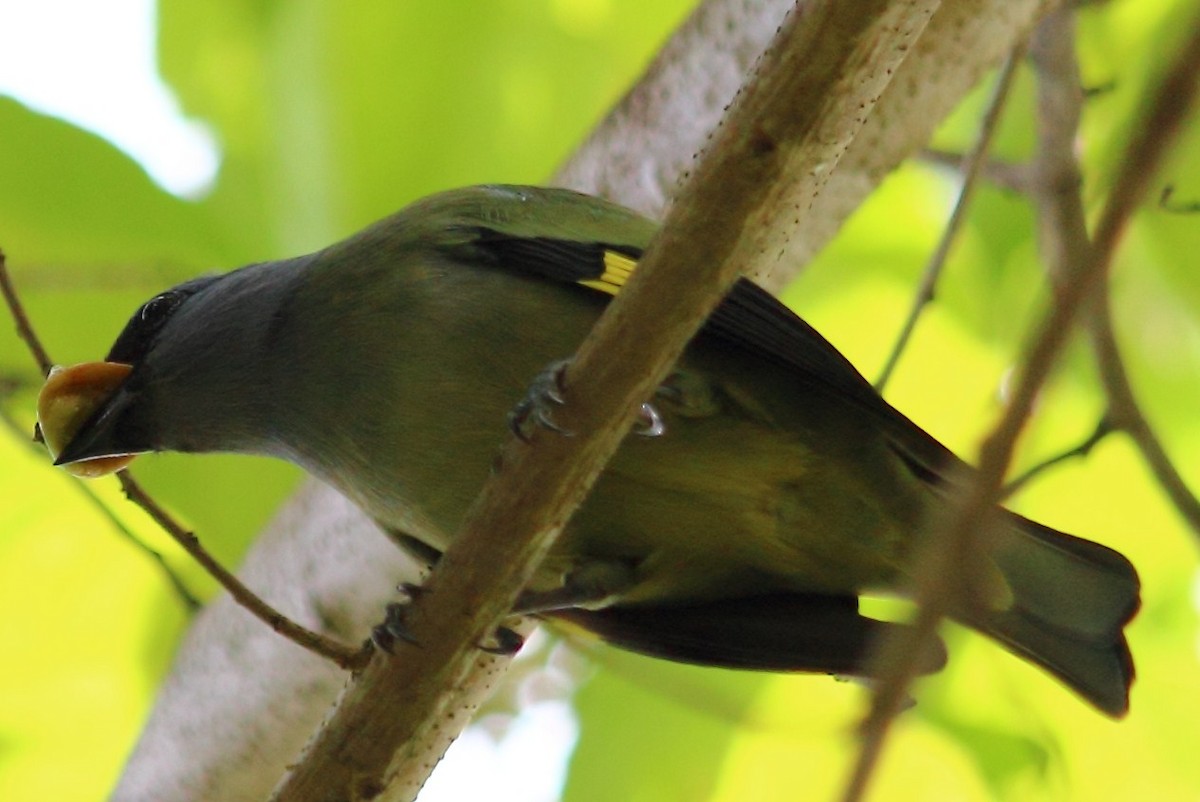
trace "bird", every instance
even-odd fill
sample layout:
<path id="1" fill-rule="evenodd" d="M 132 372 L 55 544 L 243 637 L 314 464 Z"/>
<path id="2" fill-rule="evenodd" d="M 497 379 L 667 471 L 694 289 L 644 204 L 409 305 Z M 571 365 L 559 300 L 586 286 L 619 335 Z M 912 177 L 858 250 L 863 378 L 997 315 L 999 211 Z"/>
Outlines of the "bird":
<path id="1" fill-rule="evenodd" d="M 612 202 L 566 189 L 483 184 L 428 196 L 341 242 L 310 254 L 197 277 L 155 295 L 134 313 L 103 360 L 57 371 L 42 390 L 42 425 L 57 463 L 82 475 L 107 474 L 144 452 L 240 452 L 285 459 L 341 491 L 409 553 L 430 565 L 445 551 L 512 429 L 551 428 L 562 366 L 627 279 L 658 228 L 656 223 Z M 771 294 L 744 277 L 736 282 L 640 412 L 641 417 L 541 565 L 518 604 L 525 611 L 592 633 L 617 647 L 680 662 L 727 668 L 872 676 L 874 639 L 906 624 L 872 618 L 859 610 L 863 595 L 913 593 L 912 557 L 933 532 L 971 468 L 882 397 L 833 345 Z M 1135 669 L 1124 631 L 1140 605 L 1135 567 L 1117 551 L 997 508 L 956 586 L 948 615 L 1051 674 L 1104 715 L 1126 714 Z M 940 640 L 920 667 L 935 672 L 947 658 Z M 69 416 L 54 403 L 73 398 Z"/>

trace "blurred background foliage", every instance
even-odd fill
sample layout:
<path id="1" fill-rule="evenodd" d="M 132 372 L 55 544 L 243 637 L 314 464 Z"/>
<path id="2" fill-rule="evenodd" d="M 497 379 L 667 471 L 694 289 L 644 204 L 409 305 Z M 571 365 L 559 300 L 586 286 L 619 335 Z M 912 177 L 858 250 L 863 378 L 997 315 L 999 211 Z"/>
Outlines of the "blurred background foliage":
<path id="1" fill-rule="evenodd" d="M 490 2 L 159 0 L 160 69 L 188 112 L 215 131 L 223 163 L 211 192 L 190 201 L 166 193 L 128 156 L 94 135 L 0 96 L 0 240 L 29 312 L 57 362 L 97 359 L 138 301 L 200 271 L 303 252 L 329 243 L 431 191 L 477 182 L 545 180 L 631 82 L 692 4 L 689 0 L 497 0 Z M 1200 796 L 1200 765 L 1189 752 L 1199 711 L 1195 543 L 1128 443 L 1119 436 L 1025 489 L 1012 504 L 1029 516 L 1120 548 L 1140 567 L 1145 607 L 1130 632 L 1139 672 L 1129 719 L 1117 724 L 1098 717 L 1041 674 L 981 639 L 950 628 L 951 668 L 918 686 L 919 704 L 903 717 L 879 778 L 877 799 L 1195 799 Z M 0 649 L 0 799 L 102 799 L 121 769 L 187 618 L 155 565 L 119 535 L 72 483 L 28 442 L 38 375 L 12 332 L 0 337 L 3 408 L 17 427 L 0 433 Z M 693 669 L 602 650 L 593 656 L 572 698 L 581 729 L 562 797 L 568 801 L 829 799 L 843 780 L 867 697 L 860 686 L 819 677 L 775 677 Z M 939 293 L 889 389 L 889 399 L 969 459 L 996 414 L 1007 370 L 1047 299 L 1029 202 L 1016 194 L 984 185 Z M 894 174 L 785 296 L 872 377 L 882 364 L 949 207 L 955 175 L 918 162 Z M 1126 237 L 1113 279 L 1119 333 L 1142 401 L 1192 487 L 1200 488 L 1200 417 L 1193 412 L 1200 390 L 1200 227 L 1195 216 L 1147 208 Z M 1187 1 L 1117 0 L 1080 11 L 1080 57 L 1087 86 L 1104 88 L 1088 100 L 1080 142 L 1088 207 L 1096 209 L 1147 86 L 1164 64 Z M 139 462 L 139 477 L 231 564 L 300 478 L 284 465 L 242 458 L 161 456 Z M 1104 409 L 1088 350 L 1077 342 L 1046 393 L 1019 459 L 1027 465 L 1086 436 Z M 1033 77 L 1023 73 L 995 149 L 1003 159 L 1027 159 L 1033 144 Z M 103 482 L 90 486 L 202 594 L 214 593 L 211 584 Z M 1200 126 L 1193 124 L 1163 177 L 1181 202 L 1200 200 Z M 936 145 L 956 151 L 969 145 L 987 92 L 983 87 L 943 126 Z"/>

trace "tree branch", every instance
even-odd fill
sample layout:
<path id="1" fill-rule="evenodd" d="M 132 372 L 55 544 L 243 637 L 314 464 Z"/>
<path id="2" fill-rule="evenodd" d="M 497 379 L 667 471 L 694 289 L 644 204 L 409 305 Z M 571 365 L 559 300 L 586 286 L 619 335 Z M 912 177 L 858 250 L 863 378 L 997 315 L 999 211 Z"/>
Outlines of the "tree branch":
<path id="1" fill-rule="evenodd" d="M 924 271 L 913 304 L 894 345 L 875 384 L 876 391 L 882 393 L 914 331 L 918 320 L 925 307 L 934 299 L 936 286 L 944 269 L 951 247 L 960 231 L 981 170 L 986 161 L 993 137 L 1006 104 L 1015 71 L 1024 54 L 1024 46 L 1018 46 L 1008 56 L 997 77 L 990 102 L 982 120 L 975 145 L 959 162 L 961 181 L 958 197 L 937 246 Z"/>
<path id="2" fill-rule="evenodd" d="M 859 129 L 881 89 L 924 26 L 935 4 L 878 0 L 860 3 L 855 15 L 845 15 L 836 0 L 814 0 L 788 17 L 763 61 L 756 79 L 742 92 L 630 282 L 608 309 L 582 347 L 568 374 L 563 424 L 575 437 L 536 432 L 533 447 L 510 441 L 501 458 L 502 467 L 490 480 L 406 620 L 419 647 L 403 646 L 396 659 L 376 658 L 346 691 L 333 715 L 274 795 L 276 802 L 329 798 L 373 798 L 386 789 L 404 761 L 403 745 L 441 724 L 448 703 L 478 658 L 478 646 L 500 622 L 631 425 L 642 400 L 650 396 L 719 299 L 762 246 L 765 222 L 760 212 L 783 186 L 791 193 L 815 195 Z"/>

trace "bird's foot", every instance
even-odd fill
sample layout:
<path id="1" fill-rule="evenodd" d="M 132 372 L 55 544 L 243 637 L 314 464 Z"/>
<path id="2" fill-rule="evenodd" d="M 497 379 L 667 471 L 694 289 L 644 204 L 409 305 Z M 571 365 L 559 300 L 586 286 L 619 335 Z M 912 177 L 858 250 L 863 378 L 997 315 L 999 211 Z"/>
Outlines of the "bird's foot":
<path id="1" fill-rule="evenodd" d="M 569 438 L 574 433 L 554 421 L 553 412 L 565 405 L 565 374 L 571 359 L 553 362 L 535 377 L 524 399 L 520 401 L 508 416 L 509 429 L 523 442 L 529 442 L 533 428 L 542 428 Z M 657 437 L 663 435 L 666 429 L 662 416 L 654 405 L 647 402 L 640 406 L 637 426 L 633 430 L 635 434 L 644 437 Z"/>
<path id="2" fill-rule="evenodd" d="M 412 635 L 407 622 L 407 615 L 409 607 L 409 602 L 389 602 L 385 607 L 385 617 L 382 623 L 372 628 L 370 636 L 371 641 L 379 650 L 393 655 L 397 641 L 402 641 L 419 646 L 419 642 Z"/>
<path id="3" fill-rule="evenodd" d="M 514 656 L 524 646 L 525 638 L 515 631 L 507 627 L 502 626 L 497 628 L 493 636 L 494 643 L 488 644 L 479 644 L 479 648 L 486 653 L 506 657 Z"/>
<path id="4" fill-rule="evenodd" d="M 571 360 L 561 360 L 552 363 L 537 375 L 531 384 L 525 398 L 520 401 L 508 416 L 509 427 L 515 436 L 524 442 L 529 442 L 533 427 L 542 428 L 567 437 L 572 436 L 570 431 L 558 425 L 554 420 L 552 414 L 555 409 L 562 407 L 565 403 L 564 390 L 565 372 Z"/>

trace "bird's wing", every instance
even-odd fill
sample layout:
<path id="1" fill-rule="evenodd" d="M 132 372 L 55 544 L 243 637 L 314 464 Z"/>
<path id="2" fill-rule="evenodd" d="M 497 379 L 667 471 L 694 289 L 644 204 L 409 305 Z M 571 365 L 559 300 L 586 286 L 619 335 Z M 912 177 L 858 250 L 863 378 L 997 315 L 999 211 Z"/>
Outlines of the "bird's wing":
<path id="1" fill-rule="evenodd" d="M 890 446 L 922 480 L 935 484 L 962 462 L 939 442 L 881 398 L 854 366 L 822 335 L 772 295 L 748 279 L 739 279 L 705 324 L 697 339 L 708 338 L 745 350 L 789 370 L 814 389 L 831 394 L 875 418 L 887 434 Z M 636 268 L 643 249 L 640 245 L 620 242 L 582 241 L 542 236 L 513 235 L 497 229 L 477 227 L 472 244 L 502 269 L 584 287 L 591 291 L 616 296 Z"/>

